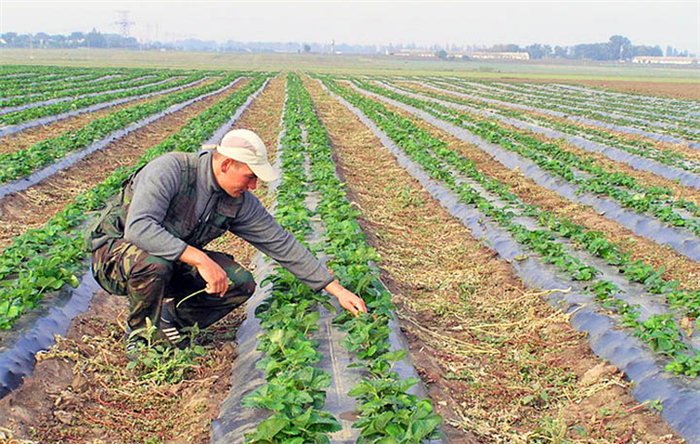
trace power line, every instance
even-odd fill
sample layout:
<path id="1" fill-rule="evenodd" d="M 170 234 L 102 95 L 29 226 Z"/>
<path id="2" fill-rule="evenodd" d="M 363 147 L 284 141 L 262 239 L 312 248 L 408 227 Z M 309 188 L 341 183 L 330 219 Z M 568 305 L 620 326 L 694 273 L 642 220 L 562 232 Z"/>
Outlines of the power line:
<path id="1" fill-rule="evenodd" d="M 129 20 L 128 16 L 130 12 L 129 10 L 118 10 L 114 12 L 117 12 L 120 16 L 120 20 L 114 23 L 120 27 L 121 35 L 125 39 L 130 36 L 130 26 L 135 24 L 135 22 Z"/>

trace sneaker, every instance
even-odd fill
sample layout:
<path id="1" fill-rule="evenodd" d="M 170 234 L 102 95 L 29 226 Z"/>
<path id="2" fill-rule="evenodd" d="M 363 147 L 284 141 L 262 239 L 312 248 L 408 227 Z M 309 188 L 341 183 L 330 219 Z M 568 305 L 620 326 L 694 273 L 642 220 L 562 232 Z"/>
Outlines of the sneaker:
<path id="1" fill-rule="evenodd" d="M 125 350 L 126 356 L 129 361 L 133 361 L 139 358 L 141 352 L 144 348 L 148 346 L 148 341 L 144 337 L 137 335 L 132 335 L 132 330 L 128 325 L 127 330 L 125 338 Z"/>
<path id="2" fill-rule="evenodd" d="M 167 302 L 162 309 L 159 330 L 171 344 L 181 349 L 187 348 L 188 344 L 187 337 L 182 334 L 181 331 L 182 326 L 175 320 L 169 309 L 170 302 Z"/>

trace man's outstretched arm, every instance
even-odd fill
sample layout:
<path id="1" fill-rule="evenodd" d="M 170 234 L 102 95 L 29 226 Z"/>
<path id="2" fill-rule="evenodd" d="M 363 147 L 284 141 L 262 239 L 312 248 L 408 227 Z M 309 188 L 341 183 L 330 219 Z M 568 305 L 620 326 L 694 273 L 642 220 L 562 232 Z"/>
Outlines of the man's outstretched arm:
<path id="1" fill-rule="evenodd" d="M 338 299 L 340 305 L 344 308 L 349 311 L 355 316 L 359 316 L 360 313 L 367 313 L 367 309 L 364 300 L 342 286 L 338 281 L 335 280 L 328 284 L 324 289 L 329 293 Z"/>
<path id="2" fill-rule="evenodd" d="M 309 251 L 288 232 L 280 227 L 255 196 L 246 192 L 244 204 L 234 223 L 230 227 L 231 231 L 274 259 L 307 285 L 315 291 L 325 290 L 338 299 L 341 306 L 356 315 L 367 310 L 362 299 L 350 291 L 346 289 L 334 279 L 325 266 L 318 261 Z"/>
<path id="3" fill-rule="evenodd" d="M 191 246 L 187 246 L 180 258 L 181 261 L 196 267 L 201 276 L 207 283 L 206 293 L 224 295 L 228 289 L 228 280 L 225 271 L 202 251 Z M 351 312 L 355 317 L 362 313 L 367 313 L 366 305 L 362 299 L 342 286 L 338 281 L 334 280 L 323 289 L 338 299 L 340 305 L 345 309 Z"/>

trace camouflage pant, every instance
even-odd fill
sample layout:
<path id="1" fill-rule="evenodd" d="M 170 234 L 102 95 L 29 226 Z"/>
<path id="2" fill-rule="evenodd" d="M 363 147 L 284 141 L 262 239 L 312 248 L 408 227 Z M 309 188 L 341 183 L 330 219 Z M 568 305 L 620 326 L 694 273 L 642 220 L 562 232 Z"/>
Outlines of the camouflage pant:
<path id="1" fill-rule="evenodd" d="M 217 252 L 203 251 L 212 259 L 223 268 L 233 283 L 223 297 L 202 293 L 186 301 L 179 307 L 175 307 L 178 301 L 190 294 L 204 288 L 206 284 L 194 267 L 179 261 L 173 262 L 149 254 L 138 247 L 121 239 L 118 239 L 99 248 L 92 253 L 92 272 L 98 282 L 108 293 L 127 296 L 130 303 L 130 312 L 127 322 L 132 329 L 146 327 L 146 318 L 150 318 L 154 325 L 158 325 L 163 298 L 173 298 L 175 303 L 170 304 L 171 313 L 181 326 L 191 326 L 196 323 L 202 328 L 211 325 L 242 304 L 253 294 L 256 285 L 252 275 L 235 261 L 231 255 Z"/>

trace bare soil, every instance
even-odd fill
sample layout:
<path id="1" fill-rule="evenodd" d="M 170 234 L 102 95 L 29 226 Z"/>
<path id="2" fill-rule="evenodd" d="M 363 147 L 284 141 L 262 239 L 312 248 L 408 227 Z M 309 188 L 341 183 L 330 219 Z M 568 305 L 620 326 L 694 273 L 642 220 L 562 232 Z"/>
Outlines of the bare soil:
<path id="1" fill-rule="evenodd" d="M 33 374 L 27 378 L 22 386 L 0 401 L 0 432 L 15 437 L 7 443 L 119 443 L 146 442 L 172 444 L 208 443 L 210 439 L 211 421 L 218 416 L 218 408 L 229 392 L 231 364 L 236 357 L 234 334 L 243 317 L 243 309 L 236 310 L 207 330 L 204 345 L 208 353 L 185 381 L 175 384 L 154 385 L 139 379 L 137 373 L 126 369 L 127 362 L 123 342 L 128 303 L 125 298 L 100 291 L 96 294 L 89 310 L 74 320 L 65 338 L 59 338 L 58 343 L 40 358 Z M 274 154 L 285 90 L 285 78 L 280 76 L 273 80 L 244 113 L 236 126 L 256 130 Z M 232 235 L 229 240 L 209 246 L 235 255 L 237 261 L 245 266 L 250 263 L 256 249 Z"/>
<path id="2" fill-rule="evenodd" d="M 39 227 L 61 210 L 79 194 L 101 182 L 117 167 L 132 165 L 150 147 L 156 145 L 178 131 L 191 119 L 216 103 L 222 100 L 247 83 L 243 80 L 227 90 L 194 103 L 177 112 L 169 115 L 116 140 L 103 149 L 91 154 L 74 165 L 53 175 L 40 183 L 21 192 L 8 195 L 0 200 L 0 248 L 4 248 L 10 243 L 12 238 L 23 233 L 28 229 Z"/>
<path id="3" fill-rule="evenodd" d="M 518 83 L 559 83 L 602 88 L 618 92 L 632 93 L 665 97 L 687 100 L 700 100 L 700 83 L 695 82 L 691 83 L 669 82 L 649 82 L 617 80 L 578 80 L 546 79 L 524 79 L 503 78 L 498 81 Z"/>
<path id="4" fill-rule="evenodd" d="M 539 442 L 615 443 L 677 443 L 684 442 L 668 428 L 655 411 L 639 406 L 630 394 L 630 386 L 619 371 L 595 356 L 587 345 L 584 335 L 573 330 L 568 323 L 568 318 L 545 303 L 537 289 L 526 289 L 509 264 L 471 236 L 469 230 L 451 216 L 413 179 L 403 170 L 375 136 L 345 108 L 323 91 L 315 81 L 306 79 L 305 84 L 312 94 L 317 111 L 331 138 L 339 171 L 347 183 L 349 196 L 360 211 L 363 229 L 381 256 L 382 277 L 392 291 L 402 329 L 409 340 L 412 360 L 419 372 L 439 413 L 445 418 L 446 431 L 452 443 Z"/>
<path id="5" fill-rule="evenodd" d="M 96 294 L 89 310 L 75 319 L 65 337 L 58 337 L 57 345 L 40 355 L 33 374 L 27 378 L 22 386 L 0 400 L 0 423 L 15 439 L 7 442 L 70 443 L 112 443 L 145 442 L 176 444 L 204 443 L 209 441 L 210 421 L 218 416 L 218 407 L 228 392 L 231 365 L 236 356 L 235 345 L 231 340 L 232 334 L 243 319 L 242 310 L 235 311 L 219 322 L 211 332 L 207 343 L 208 355 L 200 360 L 187 379 L 177 384 L 155 385 L 147 381 L 140 381 L 137 372 L 126 369 L 127 361 L 124 352 L 125 325 L 128 303 L 125 297 L 115 296 L 100 291 Z"/>
<path id="6" fill-rule="evenodd" d="M 434 136 L 446 142 L 448 146 L 474 162 L 480 171 L 511 187 L 511 191 L 516 194 L 525 202 L 555 213 L 585 227 L 590 230 L 602 232 L 609 241 L 617 243 L 625 251 L 631 254 L 633 260 L 638 259 L 657 268 L 666 268 L 662 278 L 669 280 L 676 280 L 681 283 L 681 287 L 691 289 L 700 288 L 700 264 L 680 254 L 670 247 L 658 244 L 649 239 L 636 235 L 630 230 L 596 212 L 590 207 L 574 203 L 554 192 L 538 185 L 519 171 L 508 169 L 478 147 L 462 141 L 445 131 L 401 109 L 382 102 L 383 106 L 408 119 Z M 698 196 L 696 191 L 688 191 L 693 196 Z"/>
<path id="7" fill-rule="evenodd" d="M 95 120 L 125 108 L 156 101 L 162 99 L 165 95 L 160 95 L 105 108 L 97 111 L 78 115 L 51 123 L 31 128 L 6 136 L 0 138 L 0 154 L 12 152 L 27 148 L 46 139 L 56 137 L 66 132 L 77 130 Z M 177 92 L 207 85 L 218 79 L 208 79 L 201 83 L 189 88 L 183 89 Z"/>

